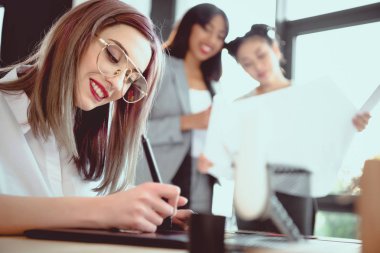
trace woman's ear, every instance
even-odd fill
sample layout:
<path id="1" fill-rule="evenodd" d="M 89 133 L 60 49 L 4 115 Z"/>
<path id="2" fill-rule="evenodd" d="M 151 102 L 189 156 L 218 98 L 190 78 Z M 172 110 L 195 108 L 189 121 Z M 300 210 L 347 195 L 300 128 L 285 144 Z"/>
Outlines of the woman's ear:
<path id="1" fill-rule="evenodd" d="M 277 41 L 274 41 L 272 45 L 272 49 L 279 60 L 280 61 L 284 60 L 283 59 L 283 55 L 280 49 L 279 45 Z"/>

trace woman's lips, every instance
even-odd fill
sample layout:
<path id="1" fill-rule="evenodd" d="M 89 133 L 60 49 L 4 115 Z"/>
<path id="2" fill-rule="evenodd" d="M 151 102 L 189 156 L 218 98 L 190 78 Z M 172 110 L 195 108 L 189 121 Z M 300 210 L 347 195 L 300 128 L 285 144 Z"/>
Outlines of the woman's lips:
<path id="1" fill-rule="evenodd" d="M 210 53 L 212 50 L 213 49 L 209 46 L 204 44 L 202 44 L 200 48 L 200 52 L 201 50 L 202 54 L 206 54 L 205 55 Z"/>
<path id="2" fill-rule="evenodd" d="M 103 85 L 102 85 L 98 82 L 96 80 L 90 79 L 90 88 L 91 92 L 96 100 L 99 102 L 103 99 L 109 97 L 109 95 L 107 91 L 104 87 Z"/>

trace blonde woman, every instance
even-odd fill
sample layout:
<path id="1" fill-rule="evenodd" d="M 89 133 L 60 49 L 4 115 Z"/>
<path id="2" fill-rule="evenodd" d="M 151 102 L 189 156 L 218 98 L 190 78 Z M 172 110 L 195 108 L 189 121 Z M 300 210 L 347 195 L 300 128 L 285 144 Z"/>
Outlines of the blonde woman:
<path id="1" fill-rule="evenodd" d="M 3 69 L 8 74 L 0 83 L 0 117 L 1 121 L 0 146 L 0 234 L 17 234 L 31 228 L 73 227 L 94 228 L 120 228 L 153 232 L 166 216 L 174 216 L 174 222 L 184 225 L 183 220 L 189 216 L 190 211 L 176 212 L 177 207 L 186 204 L 186 199 L 180 196 L 180 189 L 176 186 L 150 183 L 127 188 L 133 183 L 137 156 L 141 135 L 144 130 L 160 70 L 161 53 L 160 44 L 150 20 L 128 5 L 116 0 L 86 2 L 69 11 L 56 22 L 33 55 L 19 64 Z"/>

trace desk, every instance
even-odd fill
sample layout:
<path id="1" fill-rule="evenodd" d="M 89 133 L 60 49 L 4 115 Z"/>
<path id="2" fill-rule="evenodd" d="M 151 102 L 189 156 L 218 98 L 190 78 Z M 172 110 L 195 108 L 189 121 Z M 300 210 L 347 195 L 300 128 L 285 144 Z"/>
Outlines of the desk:
<path id="1" fill-rule="evenodd" d="M 361 253 L 362 246 L 359 240 L 354 240 L 338 238 L 325 238 L 321 237 L 320 239 L 316 240 L 309 240 L 304 244 L 290 245 L 286 249 L 276 250 L 247 250 L 247 253 Z"/>
<path id="2" fill-rule="evenodd" d="M 0 252 L 9 253 L 81 253 L 122 253 L 120 252 L 127 253 L 125 252 L 132 253 L 187 253 L 186 250 L 151 248 L 153 247 L 141 247 L 124 245 L 106 244 L 91 243 L 73 242 L 59 241 L 43 240 L 31 239 L 21 236 L 7 237 L 9 236 L 0 236 Z"/>
<path id="3" fill-rule="evenodd" d="M 88 243 L 75 242 L 57 241 L 31 239 L 21 236 L 0 236 L 0 252 L 13 253 L 65 253 L 119 253 L 123 252 L 134 253 L 188 253 L 188 250 L 169 249 L 146 247 L 142 247 L 123 245 Z M 307 245 L 290 245 L 287 249 L 281 250 L 260 250 L 256 249 L 247 251 L 247 253 L 333 253 L 361 253 L 361 244 L 354 241 L 329 238 L 323 239 L 316 245 L 312 242 Z"/>

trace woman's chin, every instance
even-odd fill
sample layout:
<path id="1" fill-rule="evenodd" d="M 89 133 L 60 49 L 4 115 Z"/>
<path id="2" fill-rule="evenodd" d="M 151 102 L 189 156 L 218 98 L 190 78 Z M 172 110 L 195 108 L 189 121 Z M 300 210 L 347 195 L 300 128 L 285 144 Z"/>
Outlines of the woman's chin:
<path id="1" fill-rule="evenodd" d="M 83 103 L 78 103 L 77 102 L 76 107 L 84 111 L 90 111 L 97 107 L 97 105 L 90 103 L 92 104 L 88 103 L 85 103 L 81 102 Z"/>

